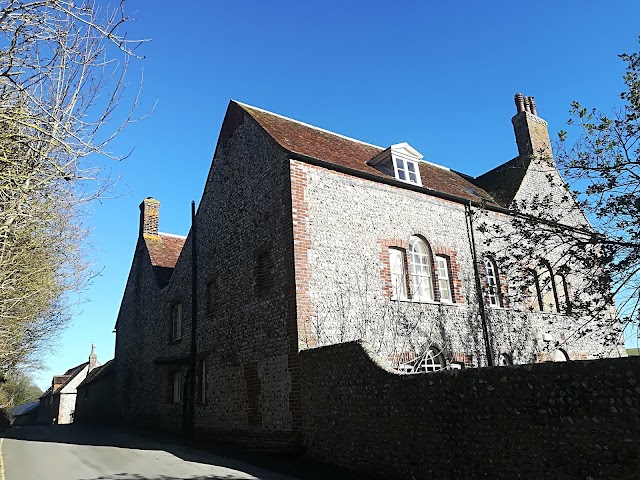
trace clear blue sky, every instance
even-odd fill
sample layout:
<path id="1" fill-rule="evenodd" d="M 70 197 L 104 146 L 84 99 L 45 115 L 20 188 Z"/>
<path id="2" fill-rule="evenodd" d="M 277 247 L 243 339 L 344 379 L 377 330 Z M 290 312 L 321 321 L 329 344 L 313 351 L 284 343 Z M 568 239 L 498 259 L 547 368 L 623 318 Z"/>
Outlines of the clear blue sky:
<path id="1" fill-rule="evenodd" d="M 113 175 L 121 175 L 116 198 L 92 205 L 87 224 L 92 228 L 91 249 L 94 263 L 102 272 L 84 296 L 86 302 L 73 309 L 73 320 L 45 361 L 47 368 L 36 375 L 42 389 L 49 385 L 52 376 L 86 360 L 95 341 L 99 358 L 103 362 L 113 357 L 115 336 L 112 332 L 136 244 L 140 201 L 149 195 L 161 200 L 160 231 L 186 235 L 190 221 L 190 200 L 199 201 L 228 101 L 234 99 L 381 146 L 407 141 L 430 161 L 476 176 L 517 155 L 510 119 L 515 112 L 513 95 L 517 92 L 536 97 L 539 115 L 548 121 L 552 135 L 564 127 L 572 99 L 607 109 L 616 103 L 622 87 L 623 66 L 616 54 L 638 50 L 640 1 L 630 0 L 606 3 L 578 0 L 523 2 L 326 1 L 321 2 L 243 1 L 230 2 L 198 0 L 181 5 L 147 0 L 128 0 L 128 9 L 135 12 L 136 22 L 129 27 L 130 37 L 152 39 L 140 51 L 147 57 L 133 69 L 129 80 L 135 88 L 138 67 L 144 67 L 142 111 L 156 108 L 149 117 L 131 126 L 112 147 L 121 153 L 134 149 L 128 160 L 110 164 Z"/>

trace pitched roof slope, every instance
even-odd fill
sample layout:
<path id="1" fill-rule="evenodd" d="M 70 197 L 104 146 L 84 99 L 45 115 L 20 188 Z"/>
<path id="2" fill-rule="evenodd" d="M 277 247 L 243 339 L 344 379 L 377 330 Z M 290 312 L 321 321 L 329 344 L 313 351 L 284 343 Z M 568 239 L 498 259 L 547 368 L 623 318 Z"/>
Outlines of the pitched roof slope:
<path id="1" fill-rule="evenodd" d="M 241 103 L 233 102 L 247 113 L 281 146 L 288 151 L 381 177 L 392 178 L 366 163 L 385 149 L 334 133 L 294 120 Z M 434 191 L 457 196 L 468 200 L 493 202 L 491 196 L 479 186 L 471 182 L 459 174 L 446 168 L 420 161 L 419 166 L 423 186 Z"/>
<path id="2" fill-rule="evenodd" d="M 85 362 L 81 364 L 71 368 L 66 371 L 63 375 L 54 377 L 68 377 L 64 382 L 56 386 L 56 390 L 53 393 L 55 394 L 61 390 L 78 374 L 87 366 L 89 362 Z M 40 398 L 46 397 L 52 393 L 52 387 L 49 387 L 41 396 Z"/>
<path id="3" fill-rule="evenodd" d="M 508 207 L 514 199 L 527 172 L 530 162 L 530 158 L 518 156 L 507 162 L 472 180 L 478 186 L 491 193 L 494 199 L 503 207 Z"/>
<path id="4" fill-rule="evenodd" d="M 113 359 L 100 366 L 95 368 L 88 373 L 86 378 L 78 385 L 78 389 L 79 388 L 88 384 L 92 382 L 113 372 Z"/>
<path id="5" fill-rule="evenodd" d="M 153 269 L 158 285 L 162 288 L 168 284 L 172 274 L 185 242 L 186 238 L 174 235 L 159 233 L 158 235 L 150 234 L 144 234 L 144 239 L 150 258 Z"/>

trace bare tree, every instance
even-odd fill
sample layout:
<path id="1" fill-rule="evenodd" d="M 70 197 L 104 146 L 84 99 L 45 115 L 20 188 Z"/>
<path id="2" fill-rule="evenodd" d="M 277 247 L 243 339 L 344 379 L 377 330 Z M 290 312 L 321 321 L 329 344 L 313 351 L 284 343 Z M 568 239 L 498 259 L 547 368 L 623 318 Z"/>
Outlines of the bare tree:
<path id="1" fill-rule="evenodd" d="M 356 340 L 365 340 L 374 352 L 389 363 L 392 368 L 408 373 L 414 373 L 442 368 L 448 365 L 465 363 L 464 355 L 454 359 L 454 353 L 470 352 L 475 365 L 482 355 L 481 337 L 474 334 L 479 331 L 474 308 L 466 312 L 468 324 L 458 337 L 452 338 L 448 319 L 441 305 L 413 301 L 409 299 L 392 299 L 383 295 L 376 266 L 365 264 L 360 268 L 342 276 L 322 295 L 315 299 L 315 306 L 311 321 L 310 337 L 307 346 L 322 346 Z"/>
<path id="2" fill-rule="evenodd" d="M 66 294 L 81 289 L 90 274 L 80 248 L 86 235 L 81 220 L 82 206 L 101 195 L 110 184 L 108 176 L 101 171 L 99 157 L 120 158 L 107 151 L 108 144 L 133 118 L 138 92 L 125 102 L 125 77 L 130 59 L 138 58 L 134 52 L 141 42 L 128 40 L 124 29 L 131 18 L 124 13 L 124 0 L 112 7 L 104 7 L 98 2 L 75 3 L 65 0 L 43 0 L 39 1 L 1 0 L 0 5 L 0 372 L 10 370 L 39 348 L 43 347 L 67 321 Z"/>

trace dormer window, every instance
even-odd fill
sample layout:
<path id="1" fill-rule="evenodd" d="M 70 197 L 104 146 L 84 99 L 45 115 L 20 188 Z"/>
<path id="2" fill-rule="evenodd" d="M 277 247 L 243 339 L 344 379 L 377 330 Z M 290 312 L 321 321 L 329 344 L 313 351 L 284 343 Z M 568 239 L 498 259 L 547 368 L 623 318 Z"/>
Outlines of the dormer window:
<path id="1" fill-rule="evenodd" d="M 411 160 L 406 159 L 399 157 L 394 157 L 393 159 L 396 178 L 400 180 L 410 182 L 408 183 L 420 184 L 417 163 Z"/>
<path id="2" fill-rule="evenodd" d="M 393 145 L 381 152 L 367 163 L 381 172 L 393 177 L 404 182 L 422 186 L 419 168 L 419 163 L 423 157 L 421 154 L 405 142 L 400 144 Z"/>

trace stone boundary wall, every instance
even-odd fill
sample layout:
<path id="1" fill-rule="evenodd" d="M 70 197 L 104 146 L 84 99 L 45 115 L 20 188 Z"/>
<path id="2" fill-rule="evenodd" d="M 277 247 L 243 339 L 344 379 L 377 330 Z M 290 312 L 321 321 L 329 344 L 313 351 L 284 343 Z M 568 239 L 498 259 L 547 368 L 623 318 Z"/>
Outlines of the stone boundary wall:
<path id="1" fill-rule="evenodd" d="M 368 478 L 439 479 L 481 478 L 502 479 L 607 479 L 640 478 L 640 357 L 510 366 L 411 375 L 392 372 L 360 341 L 300 351 L 303 437 L 307 454 L 313 459 L 365 474 Z"/>

